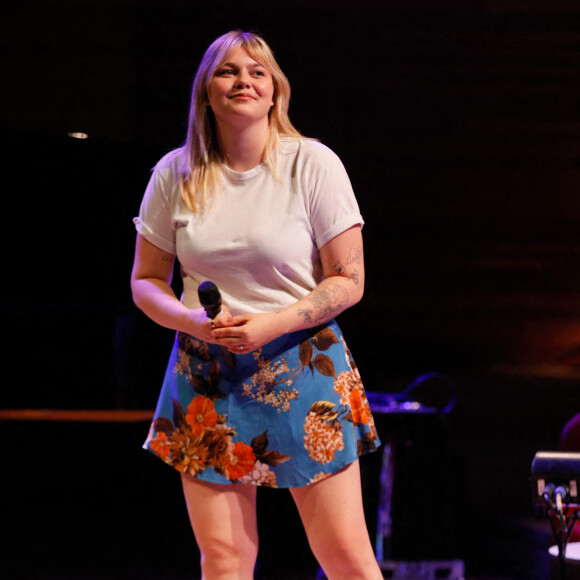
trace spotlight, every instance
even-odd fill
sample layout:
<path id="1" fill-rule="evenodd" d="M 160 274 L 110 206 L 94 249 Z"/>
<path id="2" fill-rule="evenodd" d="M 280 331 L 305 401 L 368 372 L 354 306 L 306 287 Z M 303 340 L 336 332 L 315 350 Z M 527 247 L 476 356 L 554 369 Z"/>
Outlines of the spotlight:
<path id="1" fill-rule="evenodd" d="M 83 132 L 69 132 L 67 135 L 72 138 L 77 139 L 86 139 L 88 138 L 88 134 Z"/>

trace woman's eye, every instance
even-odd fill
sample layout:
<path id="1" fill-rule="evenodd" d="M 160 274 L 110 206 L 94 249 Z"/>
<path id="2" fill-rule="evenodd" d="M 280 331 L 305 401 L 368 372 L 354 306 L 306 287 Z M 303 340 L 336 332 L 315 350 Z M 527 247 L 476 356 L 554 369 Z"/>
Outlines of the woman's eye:
<path id="1" fill-rule="evenodd" d="M 231 69 L 222 69 L 217 72 L 217 73 L 218 76 L 222 76 L 231 75 L 235 74 L 233 70 Z"/>

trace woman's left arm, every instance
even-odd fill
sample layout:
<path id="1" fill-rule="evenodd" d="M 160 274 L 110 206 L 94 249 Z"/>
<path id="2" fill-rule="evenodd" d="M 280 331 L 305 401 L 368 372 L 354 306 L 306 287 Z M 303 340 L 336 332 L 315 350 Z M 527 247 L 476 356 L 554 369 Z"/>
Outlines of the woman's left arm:
<path id="1" fill-rule="evenodd" d="M 286 333 L 316 326 L 329 321 L 348 308 L 359 302 L 363 295 L 365 274 L 364 269 L 363 246 L 361 227 L 357 225 L 341 233 L 319 249 L 324 279 L 316 288 L 303 298 L 287 308 L 271 313 L 241 315 L 233 318 L 234 326 L 226 328 L 215 328 L 213 335 L 217 342 L 225 346 L 234 352 L 249 352 Z"/>
<path id="2" fill-rule="evenodd" d="M 286 332 L 290 332 L 319 325 L 330 320 L 348 308 L 359 302 L 363 295 L 364 289 L 364 267 L 362 234 L 360 226 L 354 226 L 332 239 L 319 250 L 324 279 L 316 288 L 301 300 L 278 313 L 287 320 L 289 328 Z"/>

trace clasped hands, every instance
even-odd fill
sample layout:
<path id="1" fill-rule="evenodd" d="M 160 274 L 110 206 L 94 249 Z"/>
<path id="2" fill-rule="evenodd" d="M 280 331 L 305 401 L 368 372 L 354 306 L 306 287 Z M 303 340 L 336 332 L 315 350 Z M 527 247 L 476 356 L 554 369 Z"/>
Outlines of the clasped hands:
<path id="1" fill-rule="evenodd" d="M 249 314 L 232 316 L 223 304 L 219 315 L 212 320 L 207 318 L 203 324 L 205 340 L 223 346 L 232 353 L 245 354 L 252 352 L 284 333 L 280 329 L 280 316 L 278 312 Z"/>

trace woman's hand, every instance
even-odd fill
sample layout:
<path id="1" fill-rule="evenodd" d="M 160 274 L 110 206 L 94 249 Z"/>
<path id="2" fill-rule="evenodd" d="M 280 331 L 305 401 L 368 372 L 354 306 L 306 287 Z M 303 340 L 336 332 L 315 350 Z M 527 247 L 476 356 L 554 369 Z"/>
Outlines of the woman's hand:
<path id="1" fill-rule="evenodd" d="M 184 325 L 183 331 L 204 341 L 211 343 L 217 343 L 212 330 L 219 328 L 226 328 L 233 325 L 233 319 L 229 311 L 226 306 L 222 303 L 221 311 L 219 315 L 213 319 L 209 319 L 203 307 L 188 310 L 187 319 Z"/>
<path id="2" fill-rule="evenodd" d="M 208 342 L 216 342 L 212 332 L 213 328 L 232 326 L 232 315 L 223 303 L 220 314 L 212 321 L 208 317 L 203 308 L 190 309 L 180 302 L 176 296 L 171 286 L 175 256 L 164 251 L 151 244 L 146 238 L 138 234 L 136 245 L 134 265 L 131 277 L 131 285 L 135 304 L 148 316 L 160 325 L 185 333 Z"/>
<path id="3" fill-rule="evenodd" d="M 244 354 L 251 352 L 280 336 L 286 332 L 283 326 L 283 315 L 279 312 L 251 314 L 229 317 L 228 326 L 219 327 L 215 325 L 210 342 L 214 342 L 223 346 L 233 353 Z"/>

